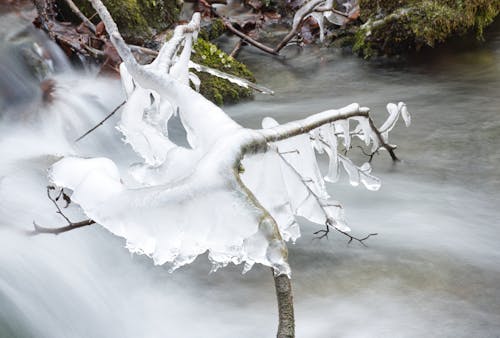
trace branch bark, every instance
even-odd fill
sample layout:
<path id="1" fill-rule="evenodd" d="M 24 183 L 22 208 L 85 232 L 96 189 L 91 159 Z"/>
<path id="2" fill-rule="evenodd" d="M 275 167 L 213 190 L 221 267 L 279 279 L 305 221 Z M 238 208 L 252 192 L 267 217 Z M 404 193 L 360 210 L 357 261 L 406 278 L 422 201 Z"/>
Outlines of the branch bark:
<path id="1" fill-rule="evenodd" d="M 71 0 L 65 0 L 65 1 L 75 15 L 77 15 L 88 28 L 94 33 L 96 33 L 96 28 L 94 24 L 83 14 L 75 3 Z"/>
<path id="2" fill-rule="evenodd" d="M 34 229 L 30 234 L 34 235 L 41 234 L 53 234 L 55 235 L 77 229 L 82 227 L 91 225 L 95 223 L 96 222 L 90 219 L 87 219 L 79 222 L 71 222 L 67 226 L 54 228 L 43 227 L 33 222 L 34 228 Z"/>
<path id="3" fill-rule="evenodd" d="M 279 315 L 279 323 L 277 335 L 277 338 L 291 338 L 295 337 L 295 324 L 294 317 L 293 296 L 292 292 L 291 281 L 289 277 L 285 275 L 281 275 L 277 276 L 274 276 L 274 280 L 275 286 L 278 305 Z"/>
<path id="4" fill-rule="evenodd" d="M 95 223 L 95 221 L 88 219 L 82 221 L 76 222 L 72 222 L 63 212 L 59 206 L 57 202 L 61 197 L 66 201 L 66 208 L 70 203 L 71 201 L 69 197 L 64 193 L 63 188 L 55 198 L 51 196 L 51 191 L 55 190 L 55 187 L 51 186 L 47 186 L 47 196 L 50 201 L 54 204 L 57 210 L 56 213 L 63 217 L 68 224 L 67 226 L 54 228 L 44 227 L 37 224 L 33 221 L 34 230 L 27 234 L 33 235 L 44 234 L 52 234 L 57 235 L 61 233 L 66 232 L 86 226 L 90 225 Z"/>
<path id="5" fill-rule="evenodd" d="M 227 18 L 222 18 L 223 22 L 227 29 L 239 37 L 246 42 L 252 45 L 265 52 L 273 55 L 277 55 L 279 54 L 279 50 L 274 49 L 263 44 L 254 39 L 240 31 L 235 28 Z"/>

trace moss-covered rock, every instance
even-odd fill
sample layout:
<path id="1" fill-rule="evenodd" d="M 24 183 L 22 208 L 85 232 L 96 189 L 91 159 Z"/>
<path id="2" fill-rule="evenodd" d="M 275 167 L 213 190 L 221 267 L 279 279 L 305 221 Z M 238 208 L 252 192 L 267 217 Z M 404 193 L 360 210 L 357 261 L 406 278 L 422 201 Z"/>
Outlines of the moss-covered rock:
<path id="1" fill-rule="evenodd" d="M 246 66 L 220 50 L 217 46 L 199 37 L 193 47 L 194 53 L 192 56 L 192 60 L 197 63 L 243 78 L 250 81 L 255 82 L 255 78 L 251 72 Z M 238 102 L 243 99 L 247 99 L 253 97 L 253 93 L 251 89 L 244 88 L 236 85 L 224 79 L 213 76 L 203 72 L 196 72 L 201 81 L 200 93 L 213 102 L 219 105 Z"/>
<path id="2" fill-rule="evenodd" d="M 209 22 L 202 26 L 199 33 L 199 37 L 207 41 L 210 41 L 215 39 L 221 36 L 226 30 L 226 28 L 223 21 L 220 18 L 216 18 L 209 21 Z"/>
<path id="3" fill-rule="evenodd" d="M 154 33 L 168 28 L 174 24 L 177 20 L 180 12 L 180 8 L 177 0 L 102 0 L 110 12 L 124 38 L 128 41 L 136 43 L 141 43 L 150 38 Z M 95 12 L 88 0 L 74 0 L 77 5 L 87 17 L 92 17 Z"/>
<path id="4" fill-rule="evenodd" d="M 494 19 L 500 12 L 500 0 L 386 0 L 382 1 L 360 0 L 361 16 L 364 23 L 355 36 L 354 51 L 368 57 L 375 55 L 390 55 L 401 54 L 413 50 L 418 50 L 424 46 L 433 46 L 453 36 L 461 35 L 473 30 L 481 40 L 485 27 L 492 23 Z"/>

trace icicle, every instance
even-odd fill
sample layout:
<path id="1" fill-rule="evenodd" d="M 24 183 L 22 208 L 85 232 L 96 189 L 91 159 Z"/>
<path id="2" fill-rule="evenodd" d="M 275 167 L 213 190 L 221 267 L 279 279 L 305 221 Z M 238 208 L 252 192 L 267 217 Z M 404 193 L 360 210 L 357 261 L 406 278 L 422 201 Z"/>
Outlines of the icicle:
<path id="1" fill-rule="evenodd" d="M 360 167 L 359 166 L 360 178 L 361 181 L 368 190 L 375 191 L 381 188 L 381 180 L 377 177 L 371 175 L 371 169 L 372 171 L 371 165 L 367 162 Z"/>
<path id="2" fill-rule="evenodd" d="M 411 123 L 411 116 L 408 111 L 407 108 L 406 104 L 403 102 L 399 102 L 398 105 L 398 109 L 400 112 L 405 123 L 406 127 L 409 127 Z"/>
<path id="3" fill-rule="evenodd" d="M 332 125 L 329 124 L 325 134 L 326 138 L 326 141 L 329 146 L 327 150 L 326 150 L 329 157 L 329 166 L 327 175 L 324 177 L 325 181 L 332 183 L 338 182 L 339 176 L 339 166 L 337 138 L 335 135 L 335 131 Z"/>
<path id="4" fill-rule="evenodd" d="M 324 26 L 324 14 L 319 12 L 313 12 L 307 16 L 306 17 L 306 18 L 310 16 L 311 17 L 316 21 L 320 30 L 319 35 L 320 33 L 320 42 L 324 42 L 325 31 Z"/>
<path id="5" fill-rule="evenodd" d="M 350 159 L 341 155 L 339 155 L 339 159 L 341 163 L 342 163 L 345 170 L 348 174 L 350 183 L 353 186 L 358 186 L 360 181 L 360 177 L 358 168 L 354 165 Z"/>
<path id="6" fill-rule="evenodd" d="M 349 120 L 347 119 L 343 119 L 345 120 L 341 120 L 334 122 L 335 127 L 335 131 L 338 132 L 343 133 L 343 142 L 346 149 L 350 149 L 350 137 Z"/>
<path id="7" fill-rule="evenodd" d="M 201 82 L 198 76 L 194 73 L 193 72 L 189 72 L 189 78 L 190 82 L 194 85 L 196 91 L 199 92 L 200 88 Z"/>
<path id="8" fill-rule="evenodd" d="M 385 142 L 389 141 L 388 140 L 388 133 L 392 130 L 396 123 L 399 116 L 399 110 L 397 105 L 393 103 L 389 103 L 386 108 L 389 114 L 389 116 L 382 126 L 379 129 Z"/>
<path id="9" fill-rule="evenodd" d="M 189 68 L 192 68 L 200 72 L 205 72 L 214 76 L 216 76 L 227 80 L 234 84 L 235 84 L 244 88 L 250 88 L 263 94 L 274 95 L 274 91 L 270 89 L 231 74 L 226 73 L 216 69 L 190 61 L 189 64 Z"/>
<path id="10" fill-rule="evenodd" d="M 354 131 L 354 135 L 355 135 L 364 142 L 367 147 L 372 141 L 374 135 L 369 123 L 368 119 L 365 117 L 355 117 L 352 119 L 354 119 L 358 122 L 358 126 L 356 127 Z"/>
<path id="11" fill-rule="evenodd" d="M 130 97 L 130 96 L 133 91 L 135 87 L 134 82 L 132 77 L 126 68 L 125 64 L 121 63 L 119 67 L 120 73 L 121 82 L 125 92 L 127 98 Z"/>

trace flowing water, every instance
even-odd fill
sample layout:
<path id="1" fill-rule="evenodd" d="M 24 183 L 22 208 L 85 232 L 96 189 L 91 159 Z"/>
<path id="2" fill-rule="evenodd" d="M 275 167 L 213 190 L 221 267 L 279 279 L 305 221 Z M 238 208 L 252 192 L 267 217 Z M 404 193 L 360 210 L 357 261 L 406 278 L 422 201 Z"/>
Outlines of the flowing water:
<path id="1" fill-rule="evenodd" d="M 414 59 L 395 62 L 366 62 L 354 56 L 315 47 L 300 52 L 291 46 L 285 59 L 272 59 L 248 48 L 240 56 L 255 71 L 258 82 L 275 90 L 276 96 L 257 96 L 255 101 L 226 108 L 242 125 L 258 127 L 263 116 L 272 116 L 283 122 L 354 102 L 371 107 L 376 120 L 384 121 L 386 102 L 405 100 L 414 118 L 410 129 L 398 125 L 390 137 L 403 161 L 394 165 L 384 153 L 374 159 L 374 170 L 384 181 L 380 192 L 350 187 L 345 178 L 330 189 L 333 196 L 344 203 L 351 228 L 356 235 L 379 233 L 367 241 L 368 247 L 348 242 L 342 235 L 331 233 L 328 240 L 314 240 L 315 225 L 303 223 L 301 239 L 289 246 L 296 310 L 297 337 L 500 337 L 500 149 L 500 25 L 491 28 L 484 44 L 469 43 L 425 53 Z M 34 31 L 13 38 L 3 36 L 0 51 L 1 66 L 0 187 L 0 337 L 273 337 L 276 329 L 277 314 L 273 283 L 269 269 L 258 266 L 242 277 L 240 267 L 228 267 L 210 275 L 206 257 L 199 257 L 194 263 L 171 274 L 165 268 L 153 266 L 149 258 L 128 254 L 122 241 L 96 225 L 57 236 L 26 236 L 34 220 L 43 225 L 63 225 L 45 193 L 47 167 L 61 154 L 76 153 L 86 156 L 106 155 L 127 166 L 134 155 L 120 140 L 112 119 L 78 144 L 70 142 L 87 130 L 123 99 L 118 81 L 75 72 L 55 56 L 55 96 L 52 104 L 42 104 L 39 86 L 16 54 L 23 38 L 34 40 Z M 1 30 L 20 26 L 19 19 L 3 16 Z M 84 217 L 75 205 L 67 211 L 75 221 Z"/>

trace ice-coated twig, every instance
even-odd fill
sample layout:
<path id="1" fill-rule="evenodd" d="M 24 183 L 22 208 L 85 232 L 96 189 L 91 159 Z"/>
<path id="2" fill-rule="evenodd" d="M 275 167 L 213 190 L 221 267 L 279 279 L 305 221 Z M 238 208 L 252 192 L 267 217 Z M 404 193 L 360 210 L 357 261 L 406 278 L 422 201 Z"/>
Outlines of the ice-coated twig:
<path id="1" fill-rule="evenodd" d="M 263 94 L 274 95 L 274 91 L 268 88 L 254 83 L 242 78 L 229 74 L 213 68 L 190 61 L 189 66 L 197 71 L 204 72 L 220 78 L 225 79 L 235 84 L 245 88 L 250 88 L 254 90 Z"/>

